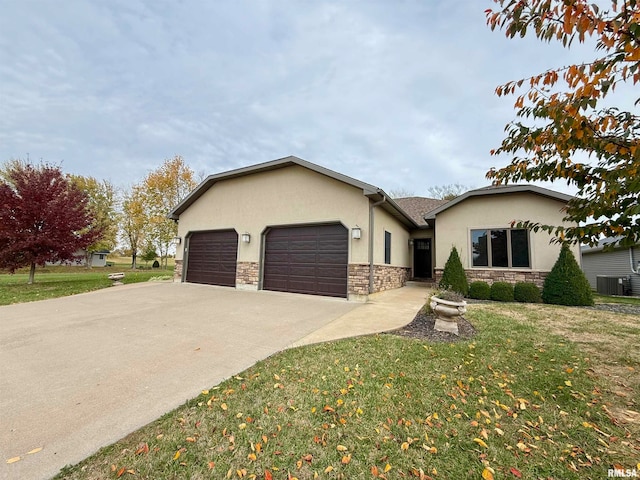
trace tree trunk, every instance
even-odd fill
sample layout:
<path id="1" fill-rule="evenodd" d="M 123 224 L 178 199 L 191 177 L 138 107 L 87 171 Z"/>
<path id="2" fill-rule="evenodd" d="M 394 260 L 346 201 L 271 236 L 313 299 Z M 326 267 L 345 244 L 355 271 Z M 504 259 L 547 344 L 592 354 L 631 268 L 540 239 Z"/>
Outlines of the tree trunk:
<path id="1" fill-rule="evenodd" d="M 92 260 L 93 254 L 87 250 L 85 253 L 85 266 L 87 269 L 91 269 L 92 267 Z"/>
<path id="2" fill-rule="evenodd" d="M 34 277 L 35 273 L 36 265 L 35 263 L 31 263 L 29 275 L 28 284 L 30 285 L 34 283 Z"/>
<path id="3" fill-rule="evenodd" d="M 137 268 L 137 264 L 136 259 L 137 261 L 137 257 L 136 253 L 132 253 L 132 270 L 135 270 Z"/>

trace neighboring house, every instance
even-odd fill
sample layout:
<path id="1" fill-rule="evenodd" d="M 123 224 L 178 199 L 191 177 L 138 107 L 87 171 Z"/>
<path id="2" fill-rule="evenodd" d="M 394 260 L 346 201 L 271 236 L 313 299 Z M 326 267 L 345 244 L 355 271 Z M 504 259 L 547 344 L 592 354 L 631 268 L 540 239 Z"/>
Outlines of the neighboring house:
<path id="1" fill-rule="evenodd" d="M 598 245 L 594 247 L 582 246 L 582 268 L 592 288 L 600 293 L 640 296 L 640 243 L 630 247 L 619 247 L 612 249 L 605 249 L 606 245 L 616 239 L 605 239 L 600 241 Z"/>
<path id="2" fill-rule="evenodd" d="M 562 223 L 562 208 L 571 197 L 534 186 L 513 186 L 474 190 L 450 201 L 414 197 L 394 200 L 379 188 L 295 157 L 289 157 L 209 176 L 169 213 L 169 217 L 178 221 L 178 231 L 175 275 L 181 281 L 228 286 L 244 289 L 261 289 L 362 299 L 371 293 L 401 286 L 410 278 L 438 279 L 453 244 L 457 246 L 470 279 L 534 281 L 540 285 L 558 256 L 560 246 L 550 243 L 548 234 L 510 229 L 511 220 L 530 219 L 557 224 Z"/>
<path id="3" fill-rule="evenodd" d="M 107 263 L 107 257 L 110 251 L 106 250 L 100 250 L 102 251 L 91 252 L 91 267 L 105 267 Z M 87 259 L 86 250 L 82 249 L 77 251 L 74 255 L 76 258 L 76 260 L 70 263 L 64 263 L 73 266 L 87 266 Z M 58 265 L 62 262 L 55 262 L 53 263 L 47 262 L 47 264 L 52 265 Z"/>

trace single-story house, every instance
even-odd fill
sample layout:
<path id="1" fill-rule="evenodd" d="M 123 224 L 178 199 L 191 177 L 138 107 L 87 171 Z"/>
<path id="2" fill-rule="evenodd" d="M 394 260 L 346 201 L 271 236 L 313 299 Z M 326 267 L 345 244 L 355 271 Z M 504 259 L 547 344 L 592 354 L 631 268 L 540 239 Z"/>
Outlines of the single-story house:
<path id="1" fill-rule="evenodd" d="M 530 185 L 516 185 L 473 190 L 449 202 L 421 197 L 393 199 L 380 188 L 293 156 L 276 160 L 209 176 L 169 213 L 169 217 L 178 222 L 175 275 L 178 281 L 212 284 L 247 289 L 261 289 L 362 299 L 371 293 L 403 286 L 408 279 L 439 279 L 452 247 L 457 247 L 469 279 L 520 281 L 532 281 L 540 285 L 557 259 L 560 247 L 551 243 L 548 234 L 510 228 L 511 220 L 527 219 L 562 224 L 563 208 L 571 196 Z"/>
<path id="2" fill-rule="evenodd" d="M 582 246 L 582 268 L 592 288 L 600 293 L 607 294 L 640 296 L 640 243 L 630 247 L 618 247 L 611 249 L 605 247 L 617 239 L 603 239 L 594 247 Z"/>
<path id="3" fill-rule="evenodd" d="M 110 252 L 109 250 L 91 251 L 91 267 L 105 267 L 107 264 L 107 257 Z M 66 262 L 64 263 L 73 266 L 87 266 L 87 252 L 84 248 L 74 253 L 75 260 L 71 262 Z M 47 262 L 47 264 L 52 265 L 58 265 L 63 262 Z"/>

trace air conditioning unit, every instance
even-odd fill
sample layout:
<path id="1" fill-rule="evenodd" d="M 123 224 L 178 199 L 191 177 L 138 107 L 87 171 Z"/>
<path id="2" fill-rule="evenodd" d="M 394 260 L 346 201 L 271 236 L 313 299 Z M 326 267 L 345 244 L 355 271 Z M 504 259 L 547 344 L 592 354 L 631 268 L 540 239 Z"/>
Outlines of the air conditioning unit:
<path id="1" fill-rule="evenodd" d="M 615 295 L 622 296 L 624 293 L 624 277 L 610 276 L 597 276 L 597 293 L 605 295 Z"/>

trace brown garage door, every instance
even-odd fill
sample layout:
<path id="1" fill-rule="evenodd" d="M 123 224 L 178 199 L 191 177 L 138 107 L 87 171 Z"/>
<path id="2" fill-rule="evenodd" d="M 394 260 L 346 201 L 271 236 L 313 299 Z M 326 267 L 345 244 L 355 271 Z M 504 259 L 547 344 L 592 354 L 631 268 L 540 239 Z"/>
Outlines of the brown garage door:
<path id="1" fill-rule="evenodd" d="M 238 245 L 238 235 L 234 230 L 220 231 L 196 232 L 190 235 L 188 244 L 186 282 L 226 286 L 236 286 L 237 249 Z"/>
<path id="2" fill-rule="evenodd" d="M 273 228 L 266 234 L 263 289 L 309 294 L 343 297 L 347 296 L 348 231 L 345 227 L 339 224 L 321 225 Z"/>

